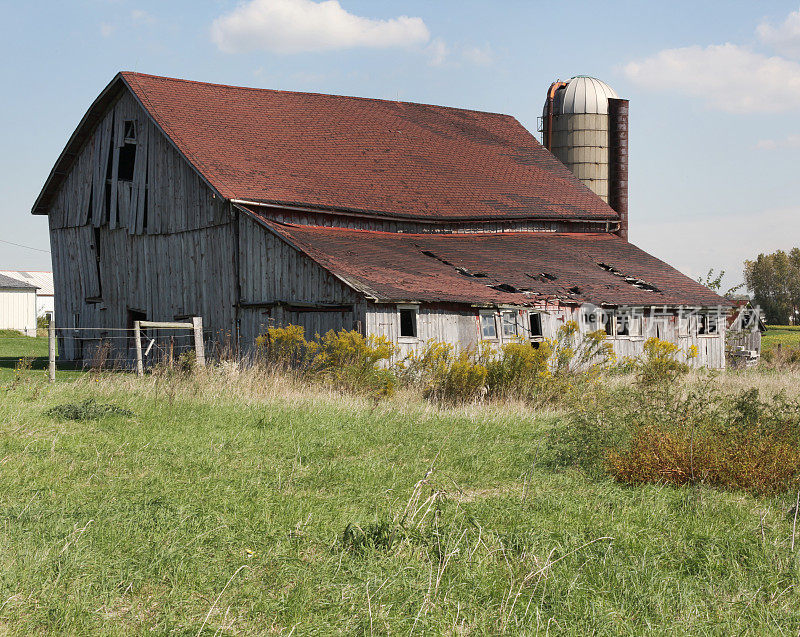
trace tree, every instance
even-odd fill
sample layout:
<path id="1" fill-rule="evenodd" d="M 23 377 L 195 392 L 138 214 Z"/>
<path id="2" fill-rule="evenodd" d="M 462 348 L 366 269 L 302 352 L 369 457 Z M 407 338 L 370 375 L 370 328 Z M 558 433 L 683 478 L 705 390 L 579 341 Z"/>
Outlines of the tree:
<path id="1" fill-rule="evenodd" d="M 780 250 L 770 254 L 761 254 L 754 260 L 745 261 L 744 275 L 747 288 L 753 295 L 754 302 L 762 308 L 766 315 L 767 323 L 787 325 L 790 321 L 796 321 L 800 310 L 800 249 L 794 248 L 788 253 Z"/>
<path id="2" fill-rule="evenodd" d="M 698 282 L 719 294 L 722 288 L 722 281 L 727 271 L 721 270 L 715 277 L 713 268 L 711 268 L 705 278 L 701 277 L 698 278 Z M 744 286 L 746 284 L 742 283 L 728 289 L 722 296 L 729 298 Z"/>

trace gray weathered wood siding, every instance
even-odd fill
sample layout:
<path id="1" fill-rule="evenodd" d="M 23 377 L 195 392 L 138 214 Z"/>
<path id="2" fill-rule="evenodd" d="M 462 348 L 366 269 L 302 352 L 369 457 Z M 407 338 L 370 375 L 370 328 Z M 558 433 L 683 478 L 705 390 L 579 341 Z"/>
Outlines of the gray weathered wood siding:
<path id="1" fill-rule="evenodd" d="M 241 306 L 240 313 L 240 337 L 243 346 L 247 346 L 269 326 L 303 325 L 307 337 L 312 338 L 329 330 L 355 329 L 364 322 L 364 301 L 362 296 L 305 255 L 276 236 L 246 214 L 239 216 L 239 245 Z M 350 306 L 343 310 L 330 306 Z"/>
<path id="2" fill-rule="evenodd" d="M 217 197 L 151 121 L 129 93 L 124 93 L 111 107 L 79 152 L 48 213 L 54 274 L 57 326 L 62 329 L 61 356 L 71 360 L 87 356 L 95 337 L 104 336 L 120 350 L 128 348 L 124 338 L 112 330 L 127 327 L 129 309 L 145 314 L 148 320 L 165 321 L 192 315 L 202 315 L 207 335 L 235 330 L 236 283 L 235 268 L 235 232 L 230 205 Z M 125 122 L 135 122 L 137 147 L 132 181 L 119 181 L 116 166 L 120 150 L 125 142 Z M 95 332 L 63 330 L 75 328 L 102 328 Z M 107 180 L 110 157 L 112 171 Z"/>
<path id="3" fill-rule="evenodd" d="M 369 334 L 386 337 L 398 347 L 400 358 L 419 351 L 430 339 L 450 343 L 457 349 L 473 348 L 480 342 L 487 342 L 496 346 L 530 337 L 529 309 L 513 309 L 517 314 L 518 337 L 503 336 L 500 314 L 512 308 L 500 308 L 495 310 L 439 308 L 420 304 L 418 316 L 418 337 L 399 337 L 400 327 L 399 311 L 397 304 L 369 303 L 367 307 L 367 329 Z M 725 368 L 725 331 L 715 335 L 698 335 L 696 318 L 681 318 L 676 314 L 661 316 L 642 316 L 642 335 L 608 337 L 618 360 L 640 357 L 644 352 L 644 344 L 650 336 L 676 343 L 681 350 L 680 361 L 692 346 L 696 346 L 698 356 L 689 363 L 695 367 L 705 366 L 718 369 Z M 583 334 L 595 329 L 583 321 L 578 307 L 550 307 L 544 310 L 534 310 L 541 314 L 544 338 L 556 339 L 560 327 L 568 321 L 575 321 Z M 480 328 L 479 315 L 488 311 L 496 315 L 497 339 L 482 339 Z M 639 308 L 643 313 L 651 308 Z"/>

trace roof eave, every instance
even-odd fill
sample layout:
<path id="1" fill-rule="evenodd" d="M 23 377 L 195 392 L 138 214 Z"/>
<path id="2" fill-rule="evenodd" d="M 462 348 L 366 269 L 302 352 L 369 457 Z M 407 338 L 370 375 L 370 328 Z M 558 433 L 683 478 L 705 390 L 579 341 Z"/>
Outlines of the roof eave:
<path id="1" fill-rule="evenodd" d="M 274 200 L 250 200 L 231 197 L 230 202 L 242 206 L 250 206 L 306 212 L 364 217 L 379 219 L 392 219 L 432 225 L 445 223 L 462 222 L 501 223 L 505 221 L 516 222 L 528 220 L 537 221 L 550 221 L 568 223 L 612 224 L 620 222 L 619 216 L 612 214 L 593 217 L 571 218 L 556 214 L 540 214 L 532 213 L 508 214 L 502 217 L 490 216 L 437 216 L 433 218 L 427 218 L 419 215 L 383 212 L 383 211 L 304 204 L 305 203 Z"/>

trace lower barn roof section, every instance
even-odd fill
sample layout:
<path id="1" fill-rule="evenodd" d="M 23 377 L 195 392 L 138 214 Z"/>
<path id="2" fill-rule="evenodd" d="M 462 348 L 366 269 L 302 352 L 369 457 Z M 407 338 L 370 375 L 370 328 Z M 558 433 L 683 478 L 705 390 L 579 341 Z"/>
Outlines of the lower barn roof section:
<path id="1" fill-rule="evenodd" d="M 529 232 L 454 234 L 408 234 L 280 224 L 261 218 L 261 222 L 276 234 L 326 268 L 380 301 L 450 302 L 483 305 L 506 304 L 529 305 L 550 301 L 639 306 L 730 306 L 729 302 L 655 257 L 614 235 L 593 233 L 541 233 Z"/>

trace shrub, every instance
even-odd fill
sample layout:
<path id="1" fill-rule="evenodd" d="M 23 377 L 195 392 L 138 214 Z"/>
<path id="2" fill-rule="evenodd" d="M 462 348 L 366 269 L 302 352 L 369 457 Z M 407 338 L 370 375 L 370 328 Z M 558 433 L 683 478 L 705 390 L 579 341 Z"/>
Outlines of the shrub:
<path id="1" fill-rule="evenodd" d="M 612 344 L 606 340 L 608 336 L 604 330 L 598 330 L 585 334 L 581 333 L 578 324 L 574 321 L 568 321 L 558 329 L 556 340 L 548 342 L 552 352 L 551 371 L 555 376 L 589 371 L 598 371 L 606 368 L 616 360 Z"/>
<path id="2" fill-rule="evenodd" d="M 269 328 L 268 333 L 257 338 L 256 343 L 260 357 L 270 366 L 283 370 L 295 369 L 308 378 L 322 380 L 344 390 L 355 391 L 365 391 L 376 397 L 391 395 L 395 387 L 395 377 L 392 371 L 380 365 L 391 360 L 397 350 L 386 337 L 366 337 L 355 331 L 330 331 L 321 337 L 317 334 L 318 342 L 306 340 L 303 326 L 291 325 L 284 328 Z"/>
<path id="3" fill-rule="evenodd" d="M 647 339 L 643 346 L 644 352 L 639 360 L 638 371 L 638 378 L 641 383 L 652 384 L 667 381 L 671 381 L 690 370 L 689 365 L 679 360 L 681 351 L 678 345 L 652 337 Z M 687 359 L 694 358 L 697 354 L 696 348 L 686 354 Z"/>
<path id="4" fill-rule="evenodd" d="M 707 388 L 684 392 L 668 385 L 660 388 L 644 387 L 638 389 L 596 394 L 567 418 L 566 423 L 552 434 L 548 445 L 552 463 L 558 466 L 577 465 L 589 471 L 606 471 L 619 481 L 631 484 L 648 483 L 690 484 L 699 483 L 721 488 L 746 491 L 757 495 L 778 493 L 797 486 L 800 481 L 800 403 L 780 397 L 761 402 L 755 389 L 731 397 Z"/>
<path id="5" fill-rule="evenodd" d="M 457 353 L 452 345 L 435 341 L 428 341 L 420 352 L 411 354 L 398 365 L 401 378 L 411 384 L 421 387 L 424 396 L 435 401 L 454 404 L 468 402 L 481 398 L 486 390 L 487 370 L 484 364 L 478 361 L 479 357 L 474 350 L 467 350 Z"/>
<path id="6" fill-rule="evenodd" d="M 623 451 L 610 451 L 607 460 L 608 470 L 620 481 L 633 484 L 646 482 L 680 484 L 701 482 L 710 486 L 747 491 L 756 495 L 766 495 L 782 492 L 797 486 L 800 469 L 800 450 L 787 433 L 776 430 L 767 433 L 756 426 L 745 427 L 737 431 L 730 430 L 702 431 L 670 430 L 664 427 L 645 426 L 636 430 L 627 449 Z"/>
<path id="7" fill-rule="evenodd" d="M 434 379 L 433 385 L 427 393 L 427 396 L 444 402 L 461 403 L 473 401 L 482 397 L 485 391 L 487 376 L 487 370 L 485 366 L 475 361 L 472 351 L 463 351 L 453 357 L 449 364 L 445 367 L 441 368 Z"/>
<path id="8" fill-rule="evenodd" d="M 90 398 L 78 403 L 68 403 L 55 406 L 47 410 L 45 414 L 50 417 L 65 420 L 83 421 L 99 419 L 109 415 L 115 415 L 129 417 L 134 416 L 133 412 L 127 409 L 111 404 L 98 403 L 95 399 Z"/>
<path id="9" fill-rule="evenodd" d="M 268 365 L 285 370 L 292 369 L 302 369 L 307 365 L 318 349 L 318 344 L 306 340 L 303 327 L 298 325 L 290 325 L 284 328 L 268 328 L 267 333 L 258 337 L 256 341 L 256 347 L 259 354 Z"/>
<path id="10" fill-rule="evenodd" d="M 499 397 L 530 398 L 535 395 L 537 391 L 550 375 L 548 366 L 552 352 L 551 342 L 545 341 L 537 349 L 525 342 L 516 342 L 503 345 L 497 355 L 488 355 L 484 364 L 487 370 L 486 383 L 490 395 Z"/>

